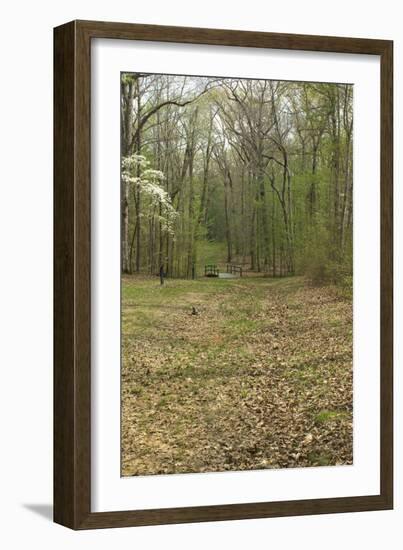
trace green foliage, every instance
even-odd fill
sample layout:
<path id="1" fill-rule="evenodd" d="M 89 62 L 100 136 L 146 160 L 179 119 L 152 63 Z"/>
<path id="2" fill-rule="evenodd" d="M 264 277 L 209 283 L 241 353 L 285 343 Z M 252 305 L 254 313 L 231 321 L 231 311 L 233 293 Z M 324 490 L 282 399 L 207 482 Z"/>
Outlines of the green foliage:
<path id="1" fill-rule="evenodd" d="M 318 424 L 323 424 L 334 421 L 344 418 L 348 415 L 345 411 L 340 411 L 322 410 L 317 414 L 315 418 L 315 422 Z"/>
<path id="2" fill-rule="evenodd" d="M 122 183 L 128 186 L 124 250 L 130 249 L 129 271 L 155 273 L 162 263 L 171 277 L 191 277 L 194 264 L 199 272 L 205 263 L 224 263 L 228 260 L 269 276 L 306 275 L 313 284 L 336 283 L 347 292 L 351 289 L 352 189 L 352 87 L 348 85 L 139 74 L 123 73 L 122 78 L 122 150 L 128 155 L 123 160 Z M 210 260 L 209 245 L 217 242 L 222 253 Z"/>
<path id="3" fill-rule="evenodd" d="M 313 285 L 319 285 L 331 283 L 338 286 L 345 292 L 346 296 L 352 295 L 352 247 L 351 242 L 352 236 L 347 240 L 343 250 L 337 241 L 337 235 L 332 228 L 329 228 L 329 223 L 325 220 L 323 215 L 316 214 L 314 224 L 308 226 L 301 233 L 301 240 L 297 257 L 298 272 L 305 275 Z"/>
<path id="4" fill-rule="evenodd" d="M 335 261 L 332 257 L 331 250 L 327 249 L 325 245 L 322 244 L 307 251 L 307 255 L 304 259 L 305 267 L 304 272 L 313 285 L 320 285 L 328 283 L 332 283 L 337 285 L 346 292 L 347 295 L 352 293 L 352 266 L 348 260 L 340 261 Z"/>

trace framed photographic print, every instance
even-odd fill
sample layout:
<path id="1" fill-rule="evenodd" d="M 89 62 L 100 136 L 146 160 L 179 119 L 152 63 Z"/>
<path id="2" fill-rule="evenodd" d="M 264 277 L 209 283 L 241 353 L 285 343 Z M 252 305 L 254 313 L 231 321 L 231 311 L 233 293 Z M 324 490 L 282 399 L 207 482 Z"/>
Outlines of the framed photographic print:
<path id="1" fill-rule="evenodd" d="M 54 37 L 54 198 L 54 520 L 72 529 L 82 529 L 391 509 L 393 505 L 392 312 L 392 180 L 393 174 L 392 41 L 80 21 L 56 27 Z"/>

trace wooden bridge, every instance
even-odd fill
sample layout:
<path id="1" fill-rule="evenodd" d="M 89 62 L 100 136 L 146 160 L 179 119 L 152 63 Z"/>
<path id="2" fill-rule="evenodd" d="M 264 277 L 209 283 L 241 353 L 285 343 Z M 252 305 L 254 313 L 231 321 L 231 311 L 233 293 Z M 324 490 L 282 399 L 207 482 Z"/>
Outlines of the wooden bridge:
<path id="1" fill-rule="evenodd" d="M 205 276 L 208 277 L 219 277 L 219 270 L 216 264 L 208 264 L 206 265 L 205 266 Z"/>
<path id="2" fill-rule="evenodd" d="M 229 273 L 235 275 L 235 276 L 238 275 L 241 277 L 242 277 L 242 267 L 234 264 L 227 264 L 227 273 Z"/>
<path id="3" fill-rule="evenodd" d="M 216 264 L 206 264 L 205 267 L 205 276 L 208 277 L 229 278 L 242 277 L 242 267 L 232 264 L 227 264 L 226 268 L 226 272 L 221 272 Z"/>

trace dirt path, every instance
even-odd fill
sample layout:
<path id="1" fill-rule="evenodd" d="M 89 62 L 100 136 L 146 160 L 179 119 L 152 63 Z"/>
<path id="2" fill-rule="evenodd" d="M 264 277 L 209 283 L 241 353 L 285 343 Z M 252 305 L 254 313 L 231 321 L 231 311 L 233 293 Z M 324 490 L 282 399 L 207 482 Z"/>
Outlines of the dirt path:
<path id="1" fill-rule="evenodd" d="M 301 279 L 248 279 L 181 281 L 168 281 L 166 288 L 159 288 L 156 279 L 124 279 L 123 292 L 122 444 L 122 475 L 134 475 L 346 464 L 352 464 L 352 302 L 341 298 L 333 288 L 311 288 Z M 192 306 L 196 307 L 198 315 L 191 315 Z"/>

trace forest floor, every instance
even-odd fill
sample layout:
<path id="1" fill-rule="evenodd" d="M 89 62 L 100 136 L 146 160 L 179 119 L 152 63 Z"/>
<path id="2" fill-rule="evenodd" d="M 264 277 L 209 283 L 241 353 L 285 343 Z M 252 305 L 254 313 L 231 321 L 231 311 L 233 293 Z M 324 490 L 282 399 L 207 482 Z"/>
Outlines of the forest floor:
<path id="1" fill-rule="evenodd" d="M 277 279 L 264 278 L 169 280 L 161 288 L 157 278 L 132 276 L 123 278 L 122 331 L 122 476 L 137 475 L 352 464 L 352 303 L 332 287 L 311 287 L 300 277 Z M 191 315 L 193 305 L 199 314 Z"/>

